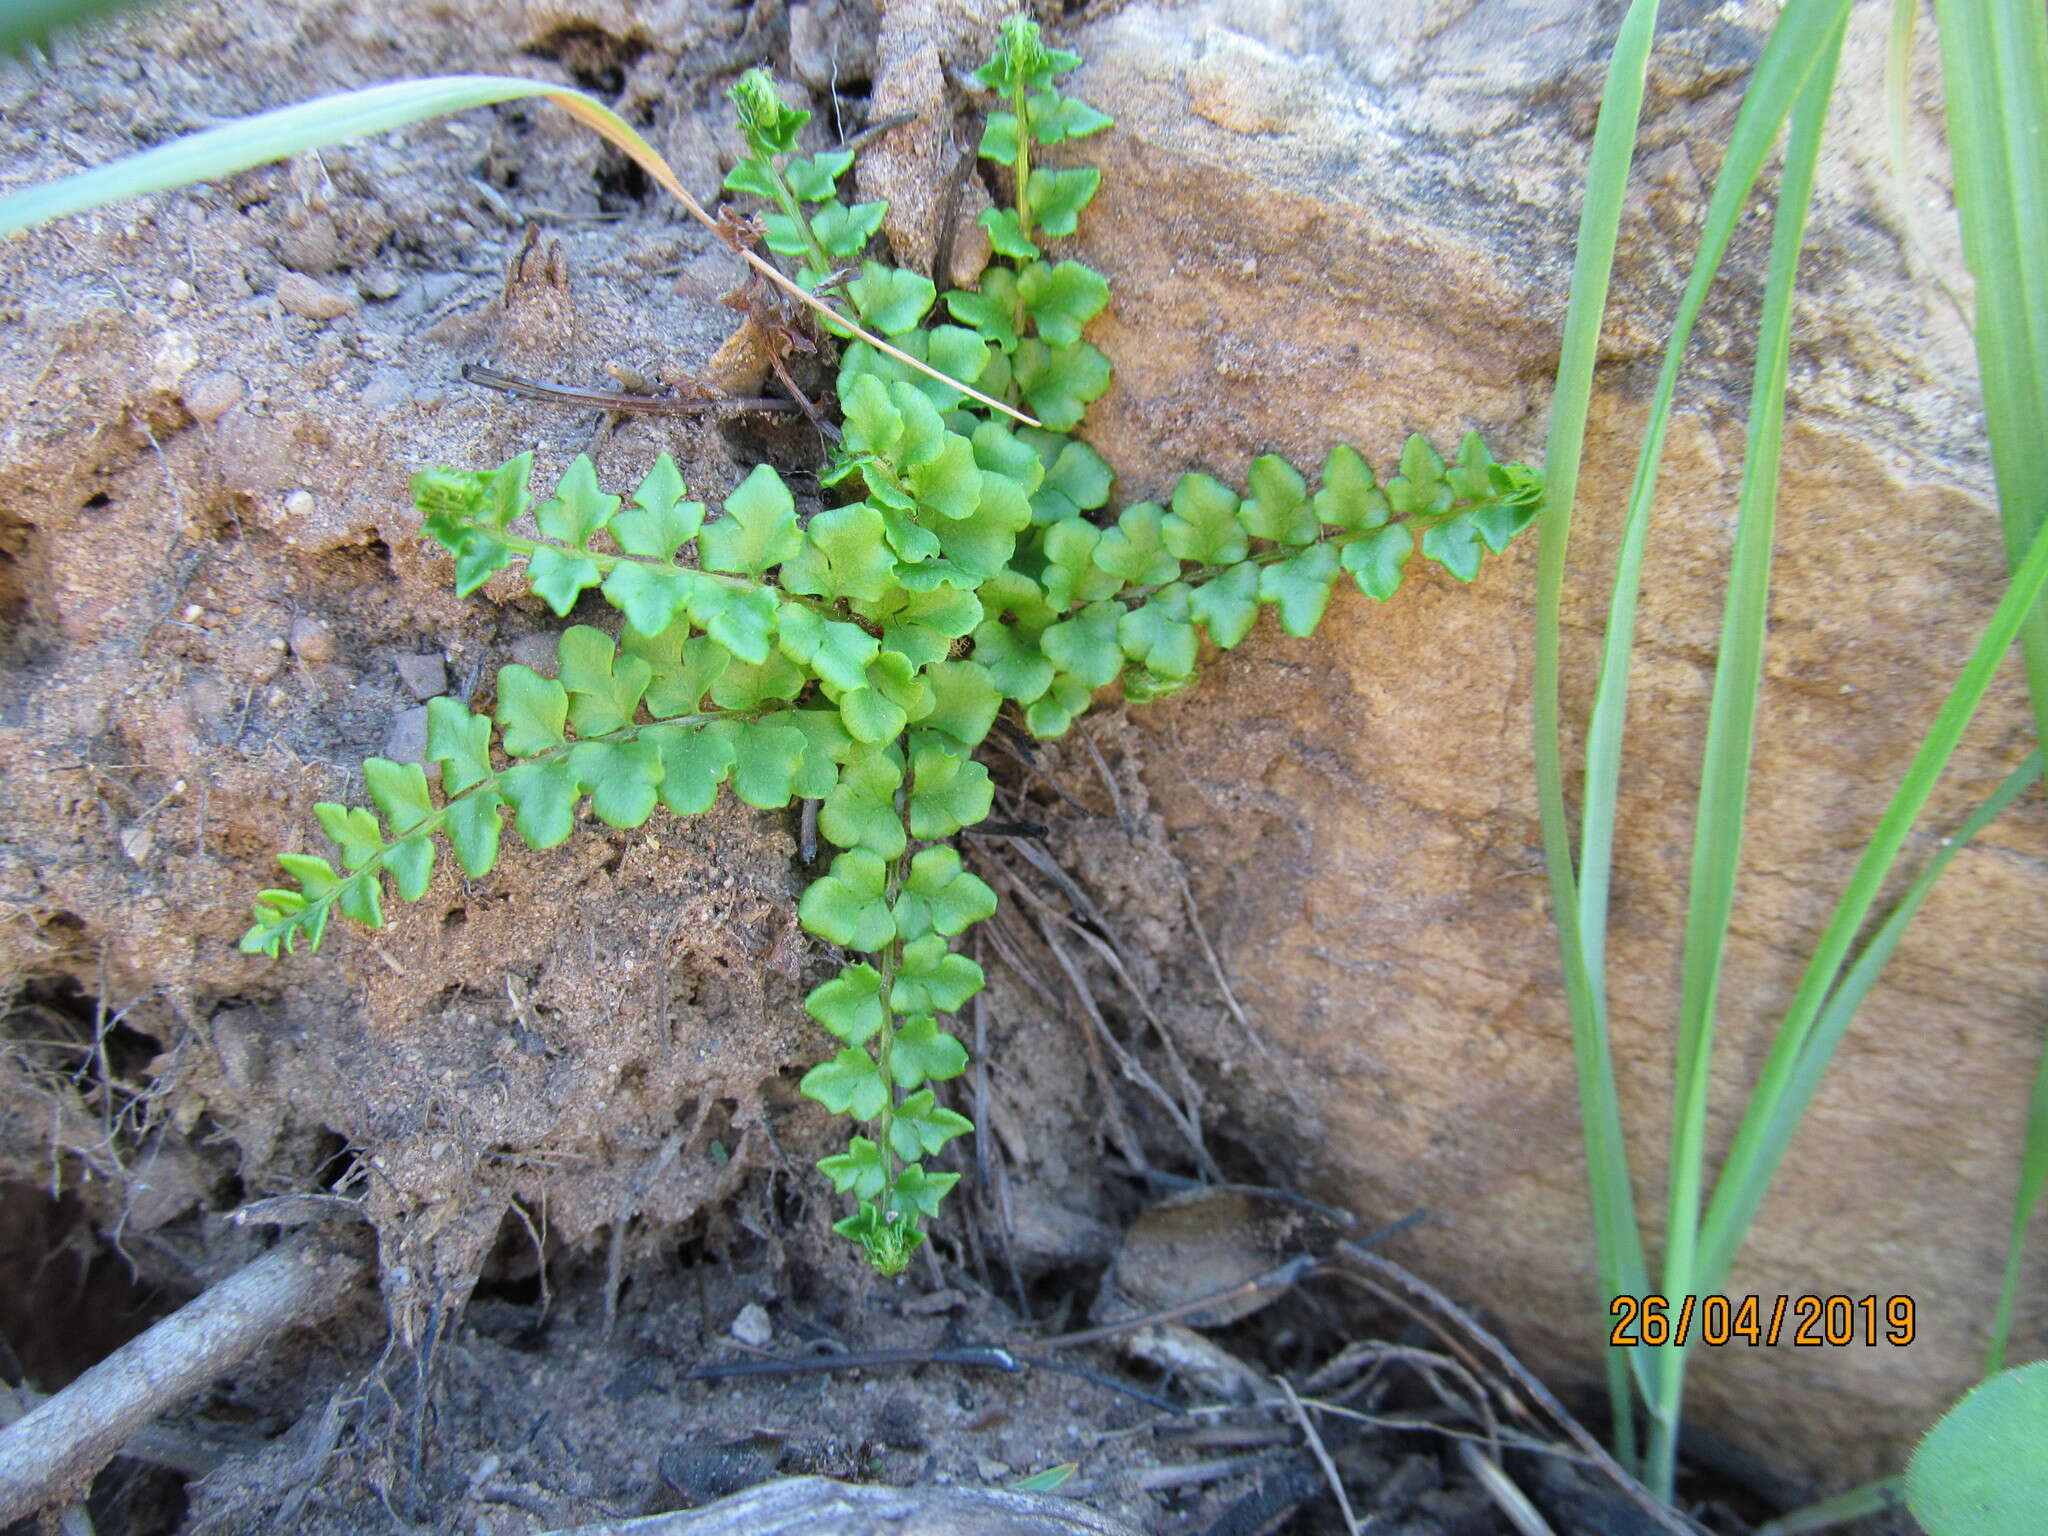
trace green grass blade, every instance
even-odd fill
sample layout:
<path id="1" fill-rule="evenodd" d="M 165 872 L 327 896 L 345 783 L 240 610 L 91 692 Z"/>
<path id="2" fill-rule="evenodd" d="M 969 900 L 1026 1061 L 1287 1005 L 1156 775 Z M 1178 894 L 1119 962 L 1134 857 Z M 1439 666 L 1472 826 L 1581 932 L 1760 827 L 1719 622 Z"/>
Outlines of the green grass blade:
<path id="1" fill-rule="evenodd" d="M 1896 1476 L 1864 1484 L 1775 1519 L 1756 1529 L 1756 1536 L 1815 1536 L 1867 1517 L 1904 1510 L 1904 1478 Z"/>
<path id="2" fill-rule="evenodd" d="M 1716 1203 L 1725 1213 L 1720 1218 L 1731 1235 L 1723 1248 L 1718 1226 L 1702 1266 L 1701 1283 L 1709 1290 L 1725 1278 L 1748 1226 L 1768 1189 L 1840 1040 L 1913 919 L 1954 857 L 1995 820 L 2043 769 L 2043 756 L 2037 749 L 2021 764 L 1936 852 L 1833 990 L 1810 1037 L 1804 1042 L 1784 1091 L 1770 1103 L 1768 1125 L 1760 1139 L 1749 1138 L 1747 1122 L 1731 1151 L 1722 1183 L 1729 1191 L 1725 1201 L 1717 1188 Z"/>
<path id="3" fill-rule="evenodd" d="M 1800 256 L 1847 17 L 1843 16 L 1797 99 L 1790 119 L 1755 360 L 1742 485 L 1705 746 L 1689 885 L 1674 1077 L 1663 1294 L 1692 1295 L 1703 1187 L 1715 1011 L 1739 868 L 1763 668 L 1793 312 Z M 1677 1409 L 1685 1352 L 1675 1346 L 1661 1352 L 1663 1423 L 1673 1426 L 1648 1468 L 1653 1489 L 1668 1475 L 1660 1462 L 1675 1453 Z"/>
<path id="4" fill-rule="evenodd" d="M 1559 689 L 1561 662 L 1561 596 L 1594 370 L 1643 96 L 1646 67 L 1658 11 L 1656 0 L 1634 0 L 1616 39 L 1593 144 L 1545 455 L 1546 509 L 1539 530 L 1534 679 L 1535 757 L 1541 824 L 1575 1047 L 1603 1306 L 1617 1294 L 1642 1294 L 1645 1274 L 1602 995 L 1586 962 L 1563 787 Z M 1634 1460 L 1633 1421 L 1624 1351 L 1607 1351 L 1618 1451 L 1626 1463 Z"/>
<path id="5" fill-rule="evenodd" d="M 1977 284 L 1976 343 L 2008 564 L 2016 568 L 2048 513 L 2048 286 L 2048 10 L 2037 0 L 1940 0 L 1937 7 L 1948 124 L 1964 253 Z M 2020 636 L 2039 738 L 2048 744 L 2048 605 L 2031 616 Z"/>
<path id="6" fill-rule="evenodd" d="M 2027 1231 L 2033 1214 L 2048 1187 L 2048 1047 L 2044 1047 L 2031 1095 L 2005 1271 L 1993 1323 L 1992 1340 L 1987 1352 L 1986 1376 L 2003 1370 Z M 2032 763 L 2037 773 L 2041 765 L 2041 756 L 2037 751 Z"/>
<path id="7" fill-rule="evenodd" d="M 1700 248 L 1681 299 L 1653 399 L 1631 493 L 1603 645 L 1602 659 L 1587 738 L 1587 769 L 1579 867 L 1580 913 L 1588 964 L 1597 987 L 1602 984 L 1621 753 L 1626 716 L 1628 676 L 1648 522 L 1680 364 L 1695 323 L 1760 172 L 1804 82 L 1824 51 L 1827 38 L 1849 9 L 1849 0 L 1788 0 L 1748 84 L 1705 218 Z"/>
<path id="8" fill-rule="evenodd" d="M 394 129 L 451 112 L 537 95 L 560 98 L 582 94 L 535 80 L 489 76 L 449 76 L 397 82 L 300 103 L 190 135 L 97 168 L 0 198 L 0 236 L 128 197 L 220 178 L 312 149 Z"/>
<path id="9" fill-rule="evenodd" d="M 1888 154 L 1900 218 L 1909 219 L 1912 205 L 1907 135 L 1910 106 L 1912 51 L 1921 0 L 1893 0 L 1886 59 L 1885 90 Z"/>
<path id="10" fill-rule="evenodd" d="M 2048 579 L 2048 533 L 2038 535 L 2000 602 L 1989 626 L 1955 683 L 1865 849 L 1803 975 L 1729 1151 L 1702 1232 L 1699 1284 L 1710 1292 L 1725 1277 L 1776 1166 L 1797 1125 L 1797 1115 L 1786 1116 L 1807 1047 L 1857 934 L 1861 929 L 1894 862 L 1955 747 Z"/>
<path id="11" fill-rule="evenodd" d="M 45 46 L 52 33 L 62 28 L 79 26 L 97 19 L 104 13 L 130 7 L 138 0 L 6 0 L 0 7 L 0 55 L 20 52 L 26 46 Z"/>

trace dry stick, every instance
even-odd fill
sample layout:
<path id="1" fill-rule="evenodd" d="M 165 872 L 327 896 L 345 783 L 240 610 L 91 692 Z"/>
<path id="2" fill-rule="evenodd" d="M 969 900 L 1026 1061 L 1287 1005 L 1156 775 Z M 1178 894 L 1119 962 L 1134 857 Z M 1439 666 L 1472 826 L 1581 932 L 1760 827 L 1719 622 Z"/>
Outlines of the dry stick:
<path id="1" fill-rule="evenodd" d="M 1486 1438 L 1478 1433 L 1454 1427 L 1424 1414 L 1382 1414 L 1366 1412 L 1315 1397 L 1303 1398 L 1304 1405 L 1316 1412 L 1374 1427 L 1406 1432 L 1433 1434 L 1458 1443 L 1484 1444 Z M 1549 1456 L 1576 1465 L 1590 1467 L 1594 1464 L 1580 1452 L 1557 1442 L 1543 1440 L 1506 1429 L 1501 1436 L 1501 1447 L 1533 1455 Z"/>
<path id="2" fill-rule="evenodd" d="M 532 380 L 472 363 L 465 363 L 459 371 L 463 381 L 518 396 L 566 406 L 632 414 L 690 418 L 721 411 L 798 411 L 800 402 L 773 397 L 746 397 L 723 395 L 700 400 L 671 396 L 559 386 Z"/>
<path id="3" fill-rule="evenodd" d="M 1284 1377 L 1275 1377 L 1276 1381 L 1285 1397 L 1288 1406 L 1337 1501 L 1349 1536 L 1361 1536 L 1362 1528 L 1356 1516 L 1335 1465 L 1312 1421 L 1292 1387 Z"/>
<path id="4" fill-rule="evenodd" d="M 1002 1154 L 998 1148 L 995 1157 L 995 1195 L 1001 1229 L 1005 1233 L 1003 1255 L 1019 1317 L 1027 1322 L 1031 1321 L 1031 1312 L 1021 1279 L 1021 1273 L 1011 1235 L 1015 1229 L 1010 1183 L 1002 1166 Z"/>
<path id="5" fill-rule="evenodd" d="M 998 957 L 1020 981 L 1026 984 L 1048 1011 L 1057 1014 L 1064 1013 L 1064 1006 L 1052 985 L 1025 958 L 1021 952 L 1018 938 L 1009 933 L 1004 910 L 999 908 L 997 914 L 982 927 Z"/>
<path id="6" fill-rule="evenodd" d="M 1479 1482 L 1521 1536 L 1555 1536 L 1554 1530 L 1530 1501 L 1527 1496 L 1508 1476 L 1496 1461 L 1470 1441 L 1460 1441 L 1456 1449 L 1464 1466 Z"/>
<path id="7" fill-rule="evenodd" d="M 1127 840 L 1138 841 L 1135 824 L 1125 808 L 1120 791 L 1110 770 L 1084 721 L 1076 721 L 1076 733 L 1082 741 L 1109 795 L 1115 819 Z"/>
<path id="8" fill-rule="evenodd" d="M 1261 1451 L 1230 1458 L 1154 1468 L 1137 1475 L 1138 1487 L 1151 1492 L 1158 1492 L 1193 1486 L 1199 1486 L 1259 1470 L 1283 1460 L 1271 1451 Z"/>
<path id="9" fill-rule="evenodd" d="M 975 1126 L 987 1129 L 988 1079 L 986 1061 L 986 987 L 975 995 L 971 1009 L 974 1044 L 974 1071 L 972 1087 Z M 978 1135 L 975 1139 L 975 1157 L 977 1180 L 985 1200 L 993 1196 L 993 1186 L 986 1137 Z M 984 956 L 981 936 L 977 934 L 972 942 L 973 957 L 978 964 Z"/>
<path id="10" fill-rule="evenodd" d="M 188 1395 L 211 1382 L 291 1328 L 330 1315 L 367 1270 L 364 1259 L 302 1240 L 272 1250 L 128 1343 L 0 1434 L 0 1526 L 81 1492 L 131 1435 Z"/>
<path id="11" fill-rule="evenodd" d="M 974 1151 L 981 1208 L 993 1215 L 995 1228 L 1021 1316 L 1029 1317 L 1014 1248 L 1014 1233 L 1006 1182 L 1000 1195 L 996 1188 L 995 1152 L 990 1118 L 987 1043 L 986 988 L 974 997 L 971 1012 L 974 1034 L 973 1120 L 980 1133 L 974 1137 Z M 985 960 L 985 935 L 978 930 L 973 940 L 974 959 Z"/>
<path id="12" fill-rule="evenodd" d="M 552 1301 L 544 1236 L 536 1227 L 529 1214 L 516 1196 L 511 1201 L 511 1208 L 524 1225 L 534 1249 L 540 1293 L 539 1302 L 539 1318 L 544 1323 L 550 1313 Z"/>
<path id="13" fill-rule="evenodd" d="M 1082 1033 L 1092 1075 L 1104 1100 L 1104 1111 L 1113 1136 L 1128 1162 L 1140 1169 L 1150 1165 L 1129 1123 L 1108 1072 L 1102 1049 L 1103 1039 L 1109 1038 L 1107 1028 L 1082 977 L 1052 936 L 1049 928 L 1041 928 L 1041 937 L 1066 973 L 1083 1011 Z M 1167 1106 L 1171 1114 L 1175 1109 L 1168 1100 Z M 1121 1055 L 1121 1045 L 1111 1040 Z"/>
<path id="14" fill-rule="evenodd" d="M 948 1532 L 952 1536 L 1140 1536 L 1136 1528 L 1067 1497 L 965 1486 L 900 1488 L 883 1485 L 851 1485 L 808 1476 L 770 1481 L 699 1509 L 620 1519 L 548 1532 L 545 1536 L 805 1536 L 822 1531 L 838 1536 L 897 1536 L 909 1530 Z"/>
<path id="15" fill-rule="evenodd" d="M 201 1419 L 184 1425 L 150 1424 L 137 1431 L 118 1451 L 122 1457 L 177 1472 L 190 1481 L 203 1477 L 233 1456 L 254 1453 L 268 1444 L 266 1437 L 242 1426 Z M 0 1429 L 14 1422 L 29 1410 L 47 1401 L 50 1395 L 21 1388 L 8 1389 L 0 1385 Z"/>
<path id="16" fill-rule="evenodd" d="M 1089 897 L 1048 852 L 1030 839 L 1014 836 L 1007 839 L 1011 847 L 1034 868 L 1047 877 L 1058 889 L 1078 915 L 1109 931 L 1106 917 Z"/>
<path id="17" fill-rule="evenodd" d="M 345 1383 L 329 1396 L 314 1427 L 310 1441 L 290 1469 L 293 1486 L 290 1494 L 278 1508 L 273 1521 L 273 1529 L 288 1530 L 294 1528 L 304 1506 L 320 1485 L 320 1476 L 328 1460 L 338 1448 L 351 1412 L 365 1401 L 358 1383 Z"/>
<path id="18" fill-rule="evenodd" d="M 1027 772 L 1041 780 L 1074 810 L 1081 815 L 1090 819 L 1099 819 L 1098 814 L 1079 802 L 1057 780 L 1053 778 L 1031 757 L 1020 751 L 1005 732 L 1008 723 L 999 719 L 995 730 L 988 739 L 1023 767 Z"/>
<path id="19" fill-rule="evenodd" d="M 1483 1384 L 1463 1364 L 1449 1356 L 1399 1345 L 1368 1346 L 1380 1359 L 1397 1361 L 1410 1366 L 1447 1408 L 1470 1413 L 1483 1427 L 1488 1445 L 1498 1455 L 1501 1444 L 1499 1425 Z M 1439 1369 L 1457 1377 L 1472 1395 L 1467 1405 L 1454 1398 L 1437 1378 Z M 1332 1367 L 1328 1364 L 1311 1376 L 1307 1385 L 1312 1394 L 1328 1389 L 1323 1384 Z"/>
<path id="20" fill-rule="evenodd" d="M 1493 1334 L 1420 1277 L 1351 1243 L 1340 1241 L 1337 1246 L 1342 1257 L 1384 1278 L 1452 1318 L 1550 1417 L 1630 1498 L 1675 1536 L 1696 1536 L 1700 1528 L 1669 1507 L 1629 1474 Z"/>

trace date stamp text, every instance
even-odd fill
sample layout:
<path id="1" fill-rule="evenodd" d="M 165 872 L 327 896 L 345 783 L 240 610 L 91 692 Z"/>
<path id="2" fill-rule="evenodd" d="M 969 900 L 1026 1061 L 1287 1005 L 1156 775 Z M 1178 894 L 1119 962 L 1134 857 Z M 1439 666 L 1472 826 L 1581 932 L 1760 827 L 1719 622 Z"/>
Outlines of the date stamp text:
<path id="1" fill-rule="evenodd" d="M 1782 1295 L 1777 1297 L 1708 1295 L 1673 1298 L 1652 1294 L 1616 1296 L 1609 1310 L 1615 1320 L 1608 1342 L 1613 1347 L 1683 1347 L 1694 1342 L 1717 1348 L 1739 1342 L 1756 1348 L 1788 1343 L 1796 1347 L 1905 1346 L 1914 1342 L 1916 1305 L 1910 1296 Z"/>

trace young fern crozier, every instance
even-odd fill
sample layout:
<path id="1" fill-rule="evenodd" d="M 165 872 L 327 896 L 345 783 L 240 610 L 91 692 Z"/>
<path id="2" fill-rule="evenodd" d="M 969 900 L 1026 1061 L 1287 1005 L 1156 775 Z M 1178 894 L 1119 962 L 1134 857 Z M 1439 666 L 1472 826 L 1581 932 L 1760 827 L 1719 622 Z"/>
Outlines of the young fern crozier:
<path id="1" fill-rule="evenodd" d="M 821 482 L 842 501 L 800 522 L 790 490 L 770 466 L 756 467 L 710 519 L 663 454 L 624 505 L 579 457 L 538 507 L 529 498 L 530 453 L 488 472 L 426 471 L 412 487 L 426 533 L 453 554 L 459 595 L 512 568 L 562 617 L 591 589 L 624 616 L 619 638 L 580 624 L 562 634 L 558 681 L 516 664 L 499 670 L 492 715 L 441 698 L 430 705 L 427 756 L 443 769 L 438 797 L 420 767 L 372 759 L 364 771 L 375 809 L 316 808 L 343 866 L 301 853 L 281 857 L 298 888 L 263 891 L 242 947 L 266 954 L 321 940 L 332 912 L 377 927 L 385 874 L 405 901 L 426 892 L 441 837 L 471 879 L 493 867 L 508 807 L 516 834 L 537 849 L 566 840 L 584 803 L 609 826 L 638 827 L 660 806 L 683 816 L 706 810 L 723 784 L 757 808 L 819 801 L 818 831 L 839 851 L 798 905 L 803 928 L 849 956 L 805 1001 L 838 1050 L 802 1078 L 803 1093 L 861 1128 L 819 1167 L 855 1208 L 838 1226 L 885 1275 L 903 1270 L 958 1175 L 925 1164 L 973 1125 L 938 1097 L 968 1056 L 943 1023 L 984 986 L 983 971 L 952 942 L 995 910 L 996 896 L 946 841 L 989 816 L 993 786 L 973 754 L 1007 706 L 1036 737 L 1057 737 L 1109 687 L 1133 702 L 1162 698 L 1193 682 L 1202 640 L 1234 648 L 1268 605 L 1291 636 L 1312 634 L 1342 573 L 1379 601 L 1392 596 L 1416 547 L 1464 581 L 1537 515 L 1542 483 L 1529 468 L 1496 463 L 1473 434 L 1450 463 L 1416 436 L 1384 484 L 1349 446 L 1330 452 L 1316 488 L 1277 455 L 1253 461 L 1243 495 L 1206 474 L 1183 475 L 1167 505 L 1142 501 L 1107 519 L 1113 471 L 1073 430 L 1110 383 L 1110 363 L 1082 334 L 1109 300 L 1104 278 L 1080 262 L 1047 258 L 1039 242 L 1069 236 L 1100 181 L 1095 168 L 1033 166 L 1033 150 L 1098 133 L 1112 120 L 1052 83 L 1078 63 L 1021 20 L 1005 25 L 994 59 L 975 77 L 1005 104 L 990 116 L 980 154 L 1012 172 L 1013 206 L 983 216 L 999 255 L 974 289 L 948 292 L 941 322 L 931 280 L 869 259 L 844 290 L 864 326 L 961 383 L 1028 409 L 1045 425 L 1022 429 L 860 340 L 845 347 L 836 380 L 844 437 Z M 771 201 L 766 240 L 813 285 L 867 248 L 885 208 L 837 199 L 849 154 L 793 155 L 808 114 L 788 108 L 758 72 L 733 90 L 749 152 L 726 185 Z"/>

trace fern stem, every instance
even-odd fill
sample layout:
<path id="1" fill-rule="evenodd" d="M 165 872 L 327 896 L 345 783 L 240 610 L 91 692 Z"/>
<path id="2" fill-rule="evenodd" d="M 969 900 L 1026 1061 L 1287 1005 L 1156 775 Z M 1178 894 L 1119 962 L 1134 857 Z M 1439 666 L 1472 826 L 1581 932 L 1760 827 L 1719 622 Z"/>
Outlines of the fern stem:
<path id="1" fill-rule="evenodd" d="M 1032 224 L 1028 187 L 1031 171 L 1030 158 L 1031 138 L 1024 79 L 1020 75 L 1012 87 L 1012 105 L 1016 120 L 1016 141 L 1017 149 L 1014 167 L 1014 203 L 1019 232 L 1026 242 L 1030 241 Z"/>
<path id="2" fill-rule="evenodd" d="M 820 275 L 819 282 L 832 273 L 832 262 L 773 158 L 766 156 L 755 156 L 753 162 L 764 171 L 775 192 L 777 202 L 800 233 L 810 254 L 810 260 Z"/>
<path id="3" fill-rule="evenodd" d="M 880 994 L 883 1005 L 883 1025 L 877 1036 L 876 1061 L 887 1095 L 875 1126 L 885 1182 L 881 1208 L 887 1216 L 891 1208 L 890 1197 L 895 1194 L 901 1165 L 892 1145 L 891 1133 L 898 1092 L 891 1070 L 890 1055 L 896 1032 L 896 1015 L 890 999 L 902 952 L 902 940 L 899 933 L 887 942 L 877 956 L 877 969 L 881 977 Z M 889 910 L 894 911 L 906 880 L 911 854 L 908 826 L 909 783 L 907 778 L 896 790 L 895 803 L 898 816 L 905 824 L 906 839 L 904 849 L 891 863 L 884 896 Z"/>
<path id="4" fill-rule="evenodd" d="M 741 592 L 752 592 L 762 585 L 761 581 L 747 576 L 678 565 L 674 562 L 624 554 L 610 554 L 546 539 L 518 535 L 480 520 L 464 518 L 461 524 L 482 532 L 529 561 L 534 553 L 545 550 L 588 558 L 605 574 L 623 565 L 637 565 L 665 571 L 688 570 L 719 585 Z M 801 604 L 828 615 L 838 616 L 839 608 L 836 602 L 775 588 L 783 601 Z"/>
<path id="5" fill-rule="evenodd" d="M 1241 564 L 1266 565 L 1290 559 L 1308 549 L 1327 544 L 1341 551 L 1346 546 L 1393 526 L 1408 526 L 1425 530 L 1471 512 L 1508 504 L 1510 497 L 1500 496 L 1458 505 L 1442 513 L 1414 513 L 1392 517 L 1370 528 L 1327 528 L 1305 544 L 1279 544 L 1247 554 L 1242 560 L 1230 564 L 1202 564 L 1174 578 L 1174 582 L 1124 587 L 1107 600 L 1140 605 L 1169 585 L 1182 584 L 1194 586 L 1222 576 Z"/>
<path id="6" fill-rule="evenodd" d="M 251 939 L 261 932 L 266 939 L 289 939 L 308 929 L 323 935 L 331 910 L 348 892 L 382 876 L 389 855 L 413 839 L 441 835 L 454 808 L 486 791 L 497 792 L 505 772 L 519 766 L 555 761 L 587 742 L 610 743 L 630 742 L 651 725 L 706 723 L 722 718 L 752 718 L 760 712 L 715 710 L 628 725 L 602 735 L 571 740 L 530 757 L 520 758 L 444 799 L 439 805 L 336 880 L 332 885 L 297 910 L 285 913 L 266 929 L 254 929 L 243 939 L 243 949 L 251 950 Z"/>

